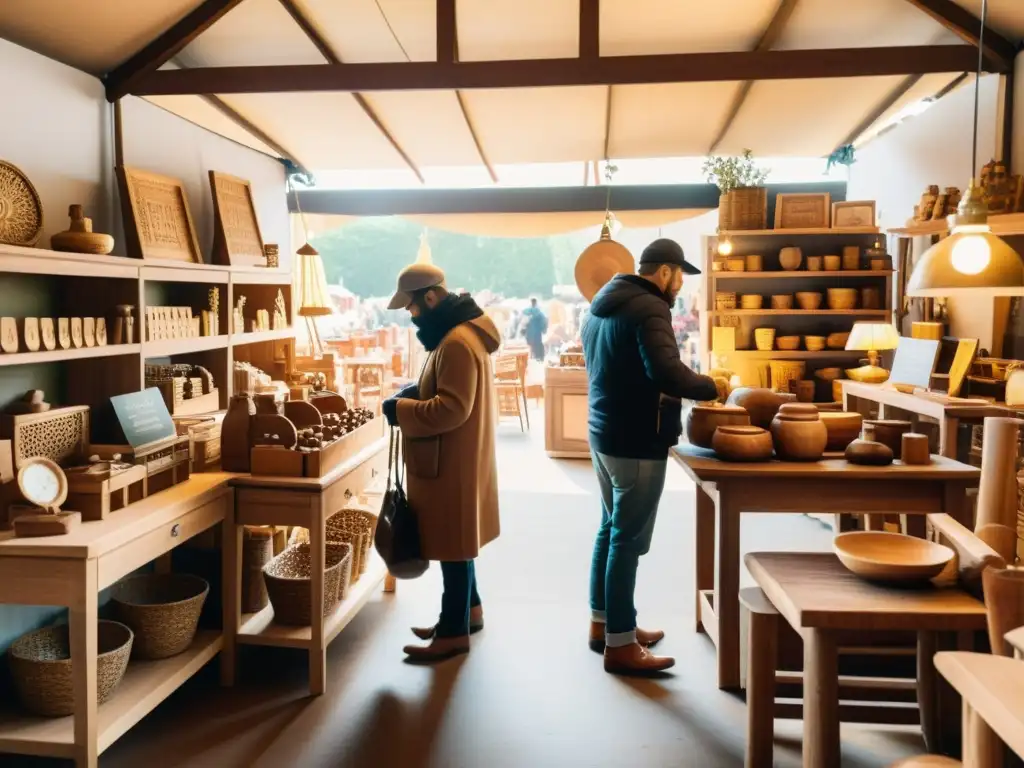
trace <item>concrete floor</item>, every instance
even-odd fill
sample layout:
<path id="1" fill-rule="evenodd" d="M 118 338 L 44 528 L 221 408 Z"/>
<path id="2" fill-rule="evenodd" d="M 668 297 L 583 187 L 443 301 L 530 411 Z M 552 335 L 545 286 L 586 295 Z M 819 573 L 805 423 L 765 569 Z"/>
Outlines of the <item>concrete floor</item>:
<path id="1" fill-rule="evenodd" d="M 435 567 L 421 580 L 399 583 L 397 594 L 377 596 L 330 647 L 328 658 L 328 693 L 321 698 L 307 698 L 304 655 L 276 649 L 244 649 L 242 675 L 235 690 L 217 689 L 215 663 L 191 681 L 102 756 L 102 768 L 176 767 L 259 768 L 421 768 L 573 768 L 615 766 L 730 768 L 743 765 L 745 706 L 741 699 L 715 689 L 713 649 L 707 637 L 693 633 L 692 564 L 694 488 L 676 467 L 671 467 L 652 550 L 641 564 L 636 598 L 643 626 L 664 628 L 669 635 L 659 650 L 678 657 L 673 676 L 654 681 L 620 679 L 603 673 L 600 657 L 587 649 L 587 581 L 591 542 L 599 514 L 595 478 L 588 462 L 552 461 L 543 454 L 541 414 L 533 412 L 534 431 L 526 436 L 510 425 L 500 427 L 499 455 L 503 534 L 477 562 L 488 627 L 474 638 L 471 655 L 431 668 L 403 664 L 401 646 L 413 639 L 407 627 L 431 623 L 439 605 L 439 573 Z M 818 523 L 800 516 L 750 516 L 743 521 L 743 551 L 828 549 L 832 534 Z M 923 749 L 914 731 L 843 725 L 843 767 L 880 768 Z M 776 766 L 799 767 L 800 723 L 776 723 Z"/>

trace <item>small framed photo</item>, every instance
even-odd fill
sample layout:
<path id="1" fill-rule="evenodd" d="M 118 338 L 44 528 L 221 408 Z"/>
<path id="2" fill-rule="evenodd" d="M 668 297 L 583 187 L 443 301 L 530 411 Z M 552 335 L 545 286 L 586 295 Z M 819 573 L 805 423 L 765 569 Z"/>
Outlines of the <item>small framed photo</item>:
<path id="1" fill-rule="evenodd" d="M 871 201 L 855 201 L 837 202 L 832 204 L 832 228 L 841 228 L 876 227 L 876 201 Z"/>
<path id="2" fill-rule="evenodd" d="M 831 197 L 829 193 L 810 193 L 806 194 L 788 193 L 781 193 L 776 196 L 774 223 L 774 229 L 820 229 L 829 228 L 831 211 L 830 207 Z"/>

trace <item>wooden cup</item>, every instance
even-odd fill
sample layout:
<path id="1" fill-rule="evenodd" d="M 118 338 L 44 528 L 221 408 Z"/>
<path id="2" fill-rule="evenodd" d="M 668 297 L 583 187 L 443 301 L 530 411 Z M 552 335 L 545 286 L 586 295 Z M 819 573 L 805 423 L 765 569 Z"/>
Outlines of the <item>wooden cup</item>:
<path id="1" fill-rule="evenodd" d="M 931 463 L 929 445 L 929 441 L 927 435 L 911 432 L 907 432 L 902 435 L 901 442 L 901 453 L 903 463 L 909 465 L 926 465 Z"/>
<path id="2" fill-rule="evenodd" d="M 763 270 L 763 260 L 761 255 L 757 254 L 753 254 L 745 256 L 745 271 L 752 272 L 759 272 Z"/>
<path id="3" fill-rule="evenodd" d="M 989 568 L 982 573 L 983 587 L 986 607 L 989 638 L 993 655 L 1012 656 L 1012 652 L 1004 638 L 1006 633 L 1024 625 L 1024 570 L 1012 568 L 1003 569 Z"/>

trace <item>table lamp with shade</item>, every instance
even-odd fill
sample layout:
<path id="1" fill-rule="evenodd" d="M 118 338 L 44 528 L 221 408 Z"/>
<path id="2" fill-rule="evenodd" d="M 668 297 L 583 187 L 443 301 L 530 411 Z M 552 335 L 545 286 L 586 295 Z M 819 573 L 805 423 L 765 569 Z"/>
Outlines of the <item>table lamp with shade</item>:
<path id="1" fill-rule="evenodd" d="M 896 349 L 899 342 L 899 336 L 894 326 L 884 322 L 855 322 L 849 336 L 845 350 L 868 351 L 868 363 L 857 368 L 845 370 L 851 380 L 867 383 L 882 383 L 888 379 L 890 373 L 879 365 L 879 351 Z"/>

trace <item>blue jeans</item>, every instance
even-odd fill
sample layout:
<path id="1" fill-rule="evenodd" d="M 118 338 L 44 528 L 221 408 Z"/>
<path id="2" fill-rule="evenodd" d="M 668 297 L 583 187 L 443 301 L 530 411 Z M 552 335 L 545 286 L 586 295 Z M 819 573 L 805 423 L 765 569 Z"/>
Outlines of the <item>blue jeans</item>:
<path id="1" fill-rule="evenodd" d="M 440 562 L 443 580 L 443 591 L 440 616 L 436 628 L 436 637 L 456 637 L 469 635 L 470 609 L 482 604 L 477 590 L 474 560 L 466 561 Z"/>
<path id="2" fill-rule="evenodd" d="M 613 647 L 628 645 L 636 641 L 636 612 L 634 604 L 634 591 L 639 557 L 649 551 L 659 502 L 664 486 L 667 460 L 630 459 L 609 456 L 594 451 L 593 458 L 602 496 L 602 519 L 594 547 L 590 583 L 590 604 L 594 621 L 604 621 L 606 625 L 606 645 Z"/>

